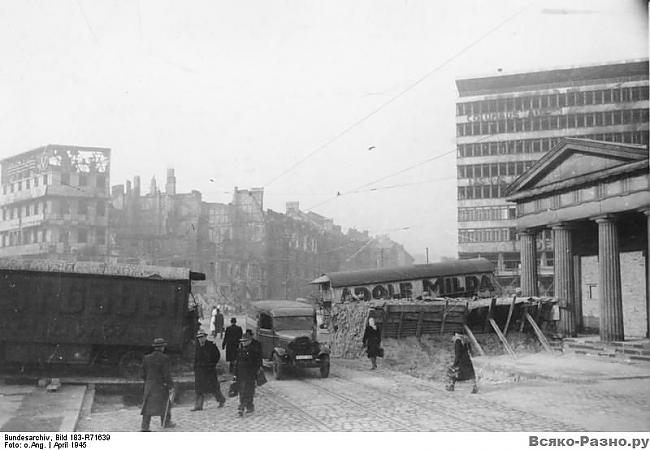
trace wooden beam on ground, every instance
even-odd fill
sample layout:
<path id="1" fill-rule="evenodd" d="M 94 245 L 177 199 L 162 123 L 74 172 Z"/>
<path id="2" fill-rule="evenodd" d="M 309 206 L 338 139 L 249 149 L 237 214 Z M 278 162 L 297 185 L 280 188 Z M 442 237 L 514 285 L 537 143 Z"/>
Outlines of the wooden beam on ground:
<path id="1" fill-rule="evenodd" d="M 442 335 L 444 331 L 445 323 L 447 316 L 449 301 L 450 300 L 446 300 L 442 316 L 441 322 L 440 335 Z"/>
<path id="2" fill-rule="evenodd" d="M 513 294 L 512 302 L 510 306 L 507 318 L 506 324 L 505 324 L 503 332 L 504 336 L 506 336 L 508 331 L 509 325 L 510 324 L 513 313 L 515 306 L 517 296 Z"/>
<path id="3" fill-rule="evenodd" d="M 471 330 L 467 325 L 463 325 L 464 330 L 474 347 L 478 352 L 481 356 L 485 356 L 485 353 L 482 348 L 479 344 Z"/>
<path id="4" fill-rule="evenodd" d="M 503 345 L 506 350 L 512 357 L 516 357 L 515 353 L 511 346 L 509 344 L 493 318 L 489 318 L 489 322 L 497 335 L 501 341 Z"/>
<path id="5" fill-rule="evenodd" d="M 421 336 L 422 328 L 422 324 L 424 315 L 424 311 L 420 311 L 418 318 L 418 320 L 416 330 L 416 337 L 420 338 L 419 337 Z"/>
<path id="6" fill-rule="evenodd" d="M 530 323 L 538 339 L 545 350 L 552 353 L 552 350 L 546 338 L 540 329 L 535 321 L 530 314 L 526 312 L 524 315 L 525 319 Z"/>

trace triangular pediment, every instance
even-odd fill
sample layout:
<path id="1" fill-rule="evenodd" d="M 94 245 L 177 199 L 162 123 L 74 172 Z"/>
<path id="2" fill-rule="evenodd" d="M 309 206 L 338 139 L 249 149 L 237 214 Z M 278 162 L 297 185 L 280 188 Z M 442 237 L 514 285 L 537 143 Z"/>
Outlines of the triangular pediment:
<path id="1" fill-rule="evenodd" d="M 556 184 L 560 182 L 570 183 L 572 179 L 577 181 L 620 166 L 624 166 L 648 159 L 648 148 L 639 145 L 615 143 L 582 139 L 565 138 L 545 155 L 536 162 L 523 174 L 509 186 L 507 195 L 510 196 L 532 190 Z"/>

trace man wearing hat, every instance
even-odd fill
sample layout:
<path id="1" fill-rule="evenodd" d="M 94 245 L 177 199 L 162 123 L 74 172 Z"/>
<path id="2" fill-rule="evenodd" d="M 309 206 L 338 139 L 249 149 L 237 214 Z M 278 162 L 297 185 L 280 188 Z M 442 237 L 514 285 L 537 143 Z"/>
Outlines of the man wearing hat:
<path id="1" fill-rule="evenodd" d="M 239 344 L 243 334 L 243 329 L 236 324 L 236 317 L 230 319 L 231 325 L 226 328 L 225 334 L 222 343 L 222 349 L 226 349 L 226 359 L 229 363 L 229 372 L 234 373 L 234 365 L 237 359 L 237 353 Z"/>
<path id="2" fill-rule="evenodd" d="M 216 366 L 220 358 L 220 353 L 216 345 L 207 339 L 207 333 L 200 329 L 196 335 L 197 341 L 195 352 L 194 368 L 195 374 L 195 407 L 190 411 L 198 411 L 203 409 L 204 397 L 205 394 L 213 394 L 220 407 L 224 407 L 225 399 L 221 391 L 219 382 L 216 370 Z"/>
<path id="3" fill-rule="evenodd" d="M 173 381 L 171 377 L 170 369 L 171 365 L 170 358 L 164 353 L 167 343 L 164 338 L 156 338 L 152 344 L 154 351 L 144 357 L 141 373 L 144 380 L 144 394 L 143 405 L 141 410 L 142 420 L 141 431 L 150 431 L 151 416 L 161 416 L 161 425 L 167 428 L 171 428 L 175 426 L 171 421 L 171 405 L 169 401 L 169 392 L 173 387 Z"/>
<path id="4" fill-rule="evenodd" d="M 261 345 L 257 340 L 253 339 L 253 332 L 247 329 L 241 340 L 237 355 L 236 370 L 236 375 L 239 391 L 239 404 L 238 411 L 239 417 L 243 416 L 244 412 L 249 413 L 254 412 L 254 406 L 253 401 L 255 393 L 257 375 L 262 366 L 262 356 Z"/>

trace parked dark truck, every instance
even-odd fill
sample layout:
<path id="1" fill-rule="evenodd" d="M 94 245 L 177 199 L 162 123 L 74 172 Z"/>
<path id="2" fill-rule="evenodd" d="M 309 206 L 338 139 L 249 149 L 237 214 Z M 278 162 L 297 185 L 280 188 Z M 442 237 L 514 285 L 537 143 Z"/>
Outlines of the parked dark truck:
<path id="1" fill-rule="evenodd" d="M 169 353 L 181 354 L 192 341 L 198 326 L 196 314 L 188 306 L 192 280 L 204 279 L 205 275 L 181 268 L 81 262 L 73 263 L 49 260 L 10 260 L 0 260 L 0 365 L 43 366 L 52 364 L 105 365 L 118 367 L 121 375 L 132 376 L 155 337 L 164 337 L 169 343 Z"/>
<path id="2" fill-rule="evenodd" d="M 262 347 L 263 359 L 272 364 L 273 372 L 276 379 L 282 379 L 289 368 L 319 368 L 321 378 L 329 377 L 330 365 L 330 349 L 317 341 L 317 326 L 315 309 L 309 304 L 285 300 L 267 300 L 253 303 L 255 334 Z"/>

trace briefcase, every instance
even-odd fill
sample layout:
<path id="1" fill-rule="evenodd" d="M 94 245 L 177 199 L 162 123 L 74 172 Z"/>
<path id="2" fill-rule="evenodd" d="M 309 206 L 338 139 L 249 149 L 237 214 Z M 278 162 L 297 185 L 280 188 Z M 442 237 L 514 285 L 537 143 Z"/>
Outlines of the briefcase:
<path id="1" fill-rule="evenodd" d="M 230 385 L 228 391 L 228 396 L 231 398 L 236 397 L 239 393 L 239 386 L 237 381 L 233 381 Z"/>
<path id="2" fill-rule="evenodd" d="M 263 369 L 260 369 L 257 374 L 256 380 L 256 384 L 258 387 L 263 385 L 267 383 L 267 380 Z"/>

